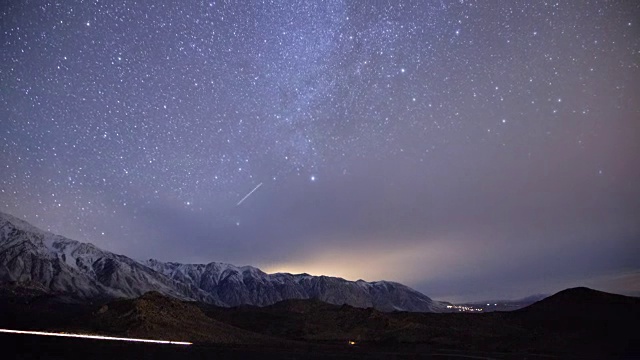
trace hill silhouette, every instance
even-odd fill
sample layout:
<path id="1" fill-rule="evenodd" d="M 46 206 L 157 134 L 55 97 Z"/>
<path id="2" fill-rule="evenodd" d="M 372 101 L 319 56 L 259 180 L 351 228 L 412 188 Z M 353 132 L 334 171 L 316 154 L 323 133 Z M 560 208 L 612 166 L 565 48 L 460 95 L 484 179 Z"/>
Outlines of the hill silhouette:
<path id="1" fill-rule="evenodd" d="M 640 299 L 638 298 L 608 293 L 583 287 L 578 287 L 564 290 L 511 314 L 516 322 L 536 333 L 540 333 L 540 339 L 547 342 L 547 346 L 551 348 L 564 348 L 592 352 L 619 353 L 640 353 L 640 335 L 634 330 L 640 322 Z"/>
<path id="2" fill-rule="evenodd" d="M 626 296 L 608 293 L 584 287 L 577 287 L 564 290 L 537 302 L 523 309 L 517 310 L 517 312 L 535 315 L 536 316 L 553 316 L 561 318 L 575 317 L 582 318 L 624 318 L 623 314 L 630 314 L 635 311 L 640 304 L 640 298 Z"/>

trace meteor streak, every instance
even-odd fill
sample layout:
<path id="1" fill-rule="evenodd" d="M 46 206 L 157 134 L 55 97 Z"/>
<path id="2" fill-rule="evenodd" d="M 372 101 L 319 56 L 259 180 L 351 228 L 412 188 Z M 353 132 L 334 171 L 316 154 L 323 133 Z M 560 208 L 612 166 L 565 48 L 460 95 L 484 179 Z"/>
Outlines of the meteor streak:
<path id="1" fill-rule="evenodd" d="M 70 333 L 57 333 L 38 331 L 24 331 L 20 330 L 0 329 L 0 333 L 8 333 L 21 334 L 36 335 L 51 336 L 64 337 L 83 338 L 105 340 L 125 341 L 136 342 L 156 343 L 163 344 L 188 345 L 192 345 L 192 342 L 171 341 L 165 340 L 140 339 L 136 338 L 125 338 L 105 336 L 95 335 L 72 334 Z"/>
<path id="2" fill-rule="evenodd" d="M 259 184 L 252 190 L 239 201 L 236 206 L 238 206 L 254 192 L 263 184 L 262 182 Z"/>

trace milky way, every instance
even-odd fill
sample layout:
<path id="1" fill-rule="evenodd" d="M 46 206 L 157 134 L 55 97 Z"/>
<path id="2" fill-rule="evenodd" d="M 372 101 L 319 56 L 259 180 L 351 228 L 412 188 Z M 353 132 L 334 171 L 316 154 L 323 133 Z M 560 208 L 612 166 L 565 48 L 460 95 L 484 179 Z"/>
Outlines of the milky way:
<path id="1" fill-rule="evenodd" d="M 54 1 L 11 1 L 2 5 L 0 71 L 0 209 L 51 231 L 134 257 L 189 262 L 222 261 L 260 266 L 269 271 L 303 271 L 371 280 L 383 278 L 405 282 L 429 295 L 445 297 L 520 296 L 582 282 L 621 292 L 640 292 L 635 281 L 640 267 L 640 5 L 633 1 L 549 2 L 536 1 L 456 1 L 200 2 Z"/>

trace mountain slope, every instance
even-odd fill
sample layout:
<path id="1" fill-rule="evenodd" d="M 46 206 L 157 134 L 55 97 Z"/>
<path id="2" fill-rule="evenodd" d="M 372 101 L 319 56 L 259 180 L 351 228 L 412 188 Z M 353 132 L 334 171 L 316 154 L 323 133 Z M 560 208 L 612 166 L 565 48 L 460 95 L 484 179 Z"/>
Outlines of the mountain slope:
<path id="1" fill-rule="evenodd" d="M 122 297 L 131 298 L 153 291 L 181 299 L 199 301 L 222 306 L 234 306 L 244 304 L 263 306 L 287 299 L 317 299 L 337 305 L 347 304 L 357 307 L 373 307 L 382 311 L 395 311 L 442 312 L 446 306 L 402 284 L 384 281 L 375 282 L 349 281 L 340 278 L 302 274 L 295 275 L 283 273 L 267 274 L 256 268 L 248 266 L 240 267 L 222 263 L 198 264 L 183 264 L 150 260 L 141 262 L 97 248 L 93 245 L 72 240 L 37 229 L 28 223 L 9 215 L 0 213 L 0 282 L 8 282 L 35 285 L 51 293 L 70 294 L 83 298 L 105 297 L 110 298 Z"/>
<path id="2" fill-rule="evenodd" d="M 153 290 L 179 298 L 214 302 L 210 295 L 184 284 L 172 280 L 125 256 L 114 254 L 100 249 L 91 244 L 83 243 L 42 231 L 21 220 L 5 214 L 0 214 L 0 280 L 21 283 L 35 283 L 54 293 L 71 293 L 81 297 L 136 297 Z"/>

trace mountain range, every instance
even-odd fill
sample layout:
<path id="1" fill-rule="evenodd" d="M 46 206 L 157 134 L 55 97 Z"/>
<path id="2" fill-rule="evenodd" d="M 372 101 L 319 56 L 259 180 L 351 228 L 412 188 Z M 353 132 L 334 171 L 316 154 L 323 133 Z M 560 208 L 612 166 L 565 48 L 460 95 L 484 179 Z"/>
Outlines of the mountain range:
<path id="1" fill-rule="evenodd" d="M 447 303 L 435 301 L 423 294 L 402 284 L 388 281 L 367 282 L 362 280 L 350 281 L 335 277 L 282 273 L 268 274 L 252 266 L 238 266 L 214 262 L 207 264 L 185 264 L 153 260 L 139 261 L 103 250 L 89 243 L 83 243 L 41 230 L 22 220 L 5 213 L 0 213 L 0 283 L 9 283 L 38 289 L 48 293 L 86 299 L 133 298 L 152 291 L 182 300 L 196 301 L 224 307 L 243 305 L 267 306 L 288 299 L 315 299 L 332 304 L 340 305 L 345 304 L 362 308 L 370 307 L 382 311 L 445 312 Z"/>

